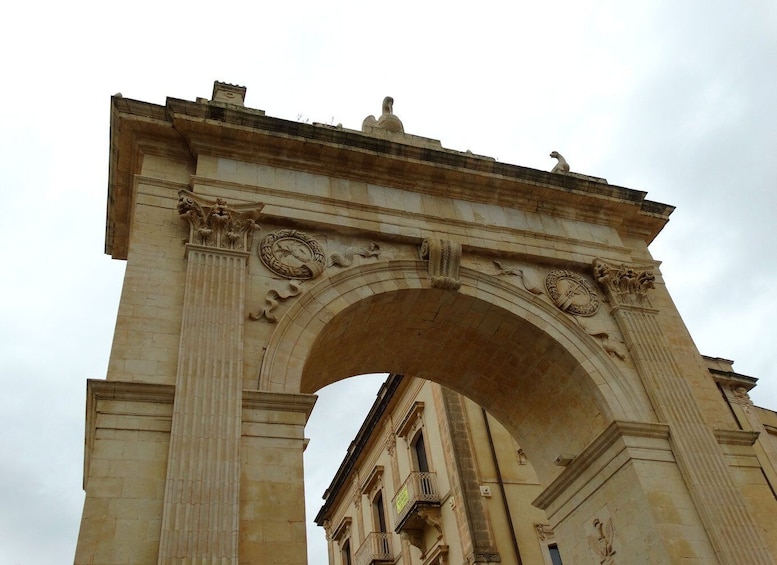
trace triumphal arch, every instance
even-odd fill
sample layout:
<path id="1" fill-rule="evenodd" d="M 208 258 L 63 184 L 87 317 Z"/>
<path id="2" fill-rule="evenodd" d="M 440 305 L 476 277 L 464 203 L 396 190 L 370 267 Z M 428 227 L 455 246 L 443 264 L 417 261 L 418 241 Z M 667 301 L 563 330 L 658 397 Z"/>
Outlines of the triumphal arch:
<path id="1" fill-rule="evenodd" d="M 75 563 L 301 564 L 306 562 L 303 474 L 304 427 L 321 387 L 362 373 L 393 372 L 437 381 L 487 407 L 517 438 L 540 476 L 544 490 L 534 504 L 545 510 L 567 561 L 594 564 L 587 536 L 596 523 L 613 523 L 607 563 L 675 563 L 768 564 L 777 554 L 774 504 L 732 472 L 725 446 L 752 451 L 758 435 L 734 427 L 703 361 L 672 302 L 648 246 L 666 224 L 673 207 L 648 200 L 645 194 L 558 167 L 550 173 L 444 148 L 437 141 L 408 134 L 386 98 L 380 117 L 368 116 L 359 130 L 281 120 L 244 106 L 245 88 L 216 82 L 211 100 L 167 100 L 163 106 L 117 97 L 112 98 L 106 253 L 128 262 L 106 380 L 88 381 L 84 487 L 87 491 Z M 474 548 L 470 562 L 489 561 Z"/>

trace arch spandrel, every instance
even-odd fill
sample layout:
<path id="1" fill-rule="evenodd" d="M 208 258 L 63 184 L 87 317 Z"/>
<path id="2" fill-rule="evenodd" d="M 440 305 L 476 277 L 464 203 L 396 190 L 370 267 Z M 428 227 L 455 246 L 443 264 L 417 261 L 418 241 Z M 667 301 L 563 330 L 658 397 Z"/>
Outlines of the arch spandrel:
<path id="1" fill-rule="evenodd" d="M 306 291 L 281 320 L 270 341 L 260 375 L 259 389 L 281 392 L 313 393 L 329 384 L 354 375 L 375 372 L 396 372 L 436 381 L 475 400 L 505 424 L 535 457 L 550 461 L 561 451 L 579 452 L 614 420 L 653 420 L 646 401 L 603 350 L 565 314 L 530 293 L 499 278 L 462 267 L 460 275 L 462 285 L 458 292 L 431 288 L 421 261 L 390 261 L 355 267 L 320 282 Z"/>

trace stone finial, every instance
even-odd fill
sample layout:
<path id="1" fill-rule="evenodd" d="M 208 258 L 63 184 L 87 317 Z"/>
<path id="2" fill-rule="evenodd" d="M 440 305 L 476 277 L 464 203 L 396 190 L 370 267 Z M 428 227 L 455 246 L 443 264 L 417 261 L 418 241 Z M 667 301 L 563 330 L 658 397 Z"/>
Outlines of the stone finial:
<path id="1" fill-rule="evenodd" d="M 568 163 L 562 155 L 556 151 L 553 151 L 550 153 L 550 157 L 558 160 L 558 161 L 551 171 L 553 173 L 557 173 L 564 174 L 570 171 L 570 168 Z"/>
<path id="2" fill-rule="evenodd" d="M 211 100 L 215 102 L 220 102 L 234 105 L 244 107 L 245 97 L 247 88 L 242 86 L 234 85 L 217 81 L 214 81 L 213 91 Z"/>
<path id="3" fill-rule="evenodd" d="M 362 131 L 365 132 L 369 131 L 369 128 L 380 128 L 395 133 L 404 133 L 403 125 L 401 121 L 397 116 L 393 114 L 393 98 L 389 96 L 384 98 L 382 106 L 382 113 L 379 119 L 375 119 L 374 114 L 365 118 L 362 125 Z"/>

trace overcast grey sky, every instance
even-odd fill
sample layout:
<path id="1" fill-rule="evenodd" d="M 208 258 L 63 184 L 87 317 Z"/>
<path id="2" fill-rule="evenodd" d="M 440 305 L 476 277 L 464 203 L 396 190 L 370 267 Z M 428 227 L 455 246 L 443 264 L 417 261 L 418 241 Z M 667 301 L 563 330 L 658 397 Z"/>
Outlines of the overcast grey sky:
<path id="1" fill-rule="evenodd" d="M 248 86 L 247 104 L 280 118 L 339 123 L 357 130 L 365 116 L 379 113 L 383 96 L 390 95 L 408 133 L 440 139 L 445 147 L 488 155 L 508 163 L 550 170 L 550 150 L 562 152 L 574 171 L 607 178 L 610 183 L 648 191 L 650 199 L 678 206 L 669 224 L 652 246 L 673 297 L 702 353 L 736 360 L 737 371 L 761 379 L 752 396 L 758 404 L 777 409 L 773 288 L 777 277 L 774 216 L 777 203 L 777 4 L 773 0 L 586 2 L 276 2 L 72 2 L 13 3 L 4 9 L 0 93 L 0 187 L 6 212 L 0 226 L 0 249 L 4 263 L 0 297 L 0 374 L 4 392 L 0 399 L 0 564 L 58 564 L 72 561 L 83 500 L 81 485 L 86 379 L 105 376 L 124 264 L 102 255 L 106 199 L 110 94 L 120 91 L 126 97 L 162 104 L 167 96 L 189 99 L 210 96 L 214 79 Z M 306 457 L 310 522 L 367 406 L 354 416 L 325 389 L 306 433 L 312 440 Z M 370 403 L 381 379 L 359 379 L 336 384 L 352 405 Z M 323 533 L 312 525 L 311 564 L 327 563 Z M 322 421 L 338 423 L 323 430 Z"/>

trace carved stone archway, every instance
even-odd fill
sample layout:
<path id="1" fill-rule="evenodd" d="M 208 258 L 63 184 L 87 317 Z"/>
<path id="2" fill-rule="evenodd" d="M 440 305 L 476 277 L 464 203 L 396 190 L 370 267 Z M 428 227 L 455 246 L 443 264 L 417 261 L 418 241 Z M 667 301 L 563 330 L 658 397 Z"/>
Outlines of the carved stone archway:
<path id="1" fill-rule="evenodd" d="M 395 371 L 438 381 L 486 406 L 519 440 L 535 464 L 546 490 L 534 503 L 543 508 L 564 552 L 572 561 L 755 564 L 774 563 L 764 536 L 774 525 L 758 524 L 717 441 L 736 426 L 671 300 L 647 246 L 664 226 L 673 207 L 646 200 L 646 194 L 582 175 L 541 172 L 443 148 L 438 142 L 367 123 L 363 132 L 278 120 L 242 106 L 245 90 L 217 82 L 211 102 L 168 99 L 164 107 L 116 97 L 112 101 L 111 152 L 106 252 L 128 262 L 107 381 L 89 381 L 84 479 L 86 498 L 75 563 L 224 563 L 253 562 L 304 563 L 306 559 L 302 457 L 305 425 L 320 387 L 364 371 Z M 598 544 L 594 556 L 584 540 L 590 535 Z"/>

